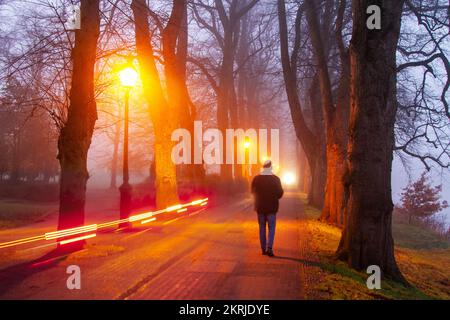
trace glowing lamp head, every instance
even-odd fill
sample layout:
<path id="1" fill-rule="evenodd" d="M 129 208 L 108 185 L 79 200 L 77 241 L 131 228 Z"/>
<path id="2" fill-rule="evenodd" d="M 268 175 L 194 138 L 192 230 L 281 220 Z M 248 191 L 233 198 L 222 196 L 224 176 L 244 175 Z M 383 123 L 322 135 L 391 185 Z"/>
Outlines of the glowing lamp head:
<path id="1" fill-rule="evenodd" d="M 119 72 L 119 77 L 121 84 L 125 87 L 129 88 L 134 87 L 138 79 L 138 74 L 135 69 L 131 67 L 127 67 Z"/>
<path id="2" fill-rule="evenodd" d="M 281 180 L 284 185 L 289 186 L 293 186 L 296 182 L 296 176 L 294 173 L 290 172 L 286 172 L 281 176 Z"/>
<path id="3" fill-rule="evenodd" d="M 246 141 L 245 143 L 244 141 L 244 147 L 245 149 L 249 149 L 250 147 L 250 142 Z"/>

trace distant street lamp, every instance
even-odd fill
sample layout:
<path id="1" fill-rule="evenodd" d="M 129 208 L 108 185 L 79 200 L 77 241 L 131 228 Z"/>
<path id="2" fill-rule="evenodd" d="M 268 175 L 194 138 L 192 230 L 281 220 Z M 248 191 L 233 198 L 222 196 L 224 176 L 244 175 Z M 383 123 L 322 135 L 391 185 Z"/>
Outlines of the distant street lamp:
<path id="1" fill-rule="evenodd" d="M 125 89 L 124 133 L 123 152 L 123 184 L 119 187 L 120 193 L 120 219 L 127 219 L 130 215 L 131 212 L 132 188 L 129 182 L 128 148 L 129 132 L 129 97 L 131 89 L 134 87 L 138 79 L 138 75 L 135 69 L 131 67 L 127 67 L 119 72 L 119 78 L 122 85 Z M 130 225 L 129 221 L 119 224 L 119 228 L 128 228 Z"/>
<path id="2" fill-rule="evenodd" d="M 250 143 L 247 138 L 246 138 L 243 144 L 244 149 L 245 153 L 245 159 L 243 167 L 244 171 L 244 177 L 248 180 L 250 177 L 250 166 L 251 168 L 249 153 L 251 144 Z"/>

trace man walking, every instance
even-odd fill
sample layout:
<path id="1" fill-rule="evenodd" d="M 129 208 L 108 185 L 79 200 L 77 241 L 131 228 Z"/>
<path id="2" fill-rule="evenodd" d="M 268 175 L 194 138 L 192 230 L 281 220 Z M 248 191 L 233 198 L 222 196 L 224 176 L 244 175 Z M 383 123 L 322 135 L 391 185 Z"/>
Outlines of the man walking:
<path id="1" fill-rule="evenodd" d="M 274 256 L 273 249 L 273 245 L 275 233 L 276 221 L 276 216 L 279 206 L 279 200 L 283 195 L 283 191 L 280 180 L 272 171 L 272 164 L 270 160 L 266 160 L 264 163 L 262 173 L 253 178 L 251 189 L 255 199 L 255 210 L 257 211 L 259 227 L 260 242 L 263 255 Z M 266 224 L 269 230 L 267 248 L 266 245 Z"/>

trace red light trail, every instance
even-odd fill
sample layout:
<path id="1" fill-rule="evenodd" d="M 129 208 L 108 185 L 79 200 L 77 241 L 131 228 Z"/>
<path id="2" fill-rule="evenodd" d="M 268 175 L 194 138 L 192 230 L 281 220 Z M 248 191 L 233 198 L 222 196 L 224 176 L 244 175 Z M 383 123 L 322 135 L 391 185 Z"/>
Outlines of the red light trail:
<path id="1" fill-rule="evenodd" d="M 154 216 L 165 213 L 176 211 L 179 213 L 186 212 L 189 207 L 198 206 L 205 206 L 208 202 L 208 198 L 204 198 L 187 203 L 174 205 L 161 210 L 146 212 L 130 216 L 129 218 L 102 223 L 98 224 L 94 224 L 73 228 L 49 232 L 42 235 L 0 243 L 0 249 L 16 246 L 33 242 L 45 240 L 56 240 L 70 236 L 81 235 L 78 237 L 57 241 L 62 245 L 95 237 L 98 230 L 103 229 L 121 224 L 121 223 L 130 222 L 130 223 L 140 221 L 142 225 L 157 220 Z"/>

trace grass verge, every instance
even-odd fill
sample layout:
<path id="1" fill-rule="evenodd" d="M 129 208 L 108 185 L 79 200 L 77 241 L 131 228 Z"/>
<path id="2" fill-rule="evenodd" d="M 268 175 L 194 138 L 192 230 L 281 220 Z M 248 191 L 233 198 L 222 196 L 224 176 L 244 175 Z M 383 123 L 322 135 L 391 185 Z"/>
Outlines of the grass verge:
<path id="1" fill-rule="evenodd" d="M 33 223 L 39 222 L 45 220 L 50 214 L 56 210 L 56 204 L 47 204 L 28 202 L 21 202 L 10 200 L 0 200 L 0 229 L 14 228 Z"/>
<path id="2" fill-rule="evenodd" d="M 396 245 L 395 252 L 397 262 L 403 274 L 412 286 L 406 287 L 393 281 L 383 280 L 381 286 L 382 290 L 369 290 L 366 285 L 367 274 L 350 269 L 344 262 L 335 260 L 334 253 L 338 245 L 341 234 L 340 229 L 317 220 L 320 215 L 320 211 L 306 204 L 306 198 L 303 198 L 305 211 L 307 217 L 308 228 L 311 233 L 311 245 L 313 257 L 317 258 L 320 269 L 320 280 L 315 284 L 311 291 L 317 293 L 317 298 L 324 299 L 450 299 L 450 243 L 441 239 L 435 234 L 426 230 L 394 221 L 393 228 L 393 234 Z"/>

